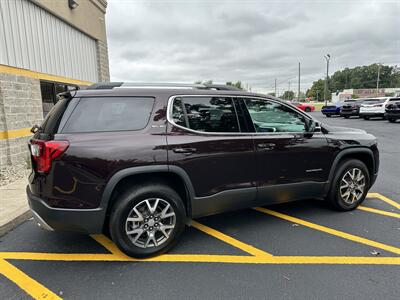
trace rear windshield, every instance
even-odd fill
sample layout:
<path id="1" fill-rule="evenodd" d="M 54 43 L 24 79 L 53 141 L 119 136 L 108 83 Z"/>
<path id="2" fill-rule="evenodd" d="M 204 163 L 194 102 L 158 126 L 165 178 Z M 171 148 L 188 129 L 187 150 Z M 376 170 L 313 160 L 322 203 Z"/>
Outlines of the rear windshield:
<path id="1" fill-rule="evenodd" d="M 145 128 L 149 120 L 155 98 L 147 97 L 94 97 L 92 98 L 81 98 L 78 104 L 71 115 L 62 131 L 64 133 L 87 132 L 113 131 L 132 130 L 139 130 Z"/>
<path id="2" fill-rule="evenodd" d="M 57 132 L 60 122 L 61 118 L 69 103 L 69 100 L 65 98 L 61 98 L 52 108 L 46 116 L 41 126 L 41 130 L 40 131 L 41 133 L 50 134 Z"/>

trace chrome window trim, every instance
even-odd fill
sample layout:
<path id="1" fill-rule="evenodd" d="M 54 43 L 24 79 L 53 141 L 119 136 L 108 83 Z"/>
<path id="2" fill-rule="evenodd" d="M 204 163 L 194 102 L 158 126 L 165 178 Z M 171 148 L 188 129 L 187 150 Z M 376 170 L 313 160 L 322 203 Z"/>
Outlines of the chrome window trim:
<path id="1" fill-rule="evenodd" d="M 267 98 L 268 97 L 238 95 L 220 94 L 197 94 L 193 95 L 189 94 L 183 95 L 174 95 L 169 97 L 167 107 L 167 121 L 172 125 L 181 129 L 194 133 L 204 135 L 215 135 L 222 136 L 220 135 L 243 136 L 266 135 L 274 136 L 285 135 L 297 135 L 302 133 L 300 132 L 206 132 L 194 130 L 177 124 L 173 121 L 172 116 L 173 101 L 177 98 L 182 97 L 218 97 L 241 98 L 247 98 L 254 99 L 267 100 L 279 104 L 283 105 L 297 112 L 302 115 L 306 118 L 315 120 L 311 117 L 300 110 L 288 104 L 282 102 L 278 100 Z M 319 133 L 318 131 L 314 133 Z M 320 128 L 319 126 L 316 128 Z"/>

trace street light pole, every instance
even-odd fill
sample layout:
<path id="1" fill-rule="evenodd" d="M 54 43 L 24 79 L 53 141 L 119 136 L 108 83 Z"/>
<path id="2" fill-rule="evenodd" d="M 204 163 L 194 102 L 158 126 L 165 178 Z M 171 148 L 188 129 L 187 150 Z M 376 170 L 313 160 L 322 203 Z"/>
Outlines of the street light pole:
<path id="1" fill-rule="evenodd" d="M 329 72 L 329 63 L 331 56 L 330 58 L 330 54 L 326 54 L 328 55 L 324 55 L 325 60 L 326 58 L 327 66 L 326 77 L 325 84 L 324 93 L 325 107 L 327 104 L 327 98 L 328 88 Z"/>
<path id="2" fill-rule="evenodd" d="M 297 101 L 300 102 L 300 61 L 298 64 L 298 90 Z"/>

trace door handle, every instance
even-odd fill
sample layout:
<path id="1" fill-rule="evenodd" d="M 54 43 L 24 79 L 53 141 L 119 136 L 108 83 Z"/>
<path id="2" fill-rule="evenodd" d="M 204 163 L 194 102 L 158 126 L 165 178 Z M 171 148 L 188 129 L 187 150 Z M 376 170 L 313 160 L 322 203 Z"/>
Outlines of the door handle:
<path id="1" fill-rule="evenodd" d="M 272 143 L 259 143 L 258 145 L 257 143 L 257 148 L 265 150 L 271 150 L 275 148 L 276 144 Z"/>
<path id="2" fill-rule="evenodd" d="M 198 150 L 195 148 L 174 148 L 173 151 L 174 153 L 178 153 L 188 155 L 195 153 Z"/>

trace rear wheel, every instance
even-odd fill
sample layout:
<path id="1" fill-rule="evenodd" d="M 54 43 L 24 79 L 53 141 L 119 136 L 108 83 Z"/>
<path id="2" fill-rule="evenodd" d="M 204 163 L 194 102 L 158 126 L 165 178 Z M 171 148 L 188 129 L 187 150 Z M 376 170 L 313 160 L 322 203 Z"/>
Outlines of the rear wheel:
<path id="1" fill-rule="evenodd" d="M 305 112 L 311 112 L 311 108 L 307 107 L 305 108 Z"/>
<path id="2" fill-rule="evenodd" d="M 121 251 L 130 256 L 140 258 L 151 256 L 158 255 L 167 251 L 175 244 L 185 227 L 185 210 L 181 199 L 177 193 L 172 189 L 164 185 L 158 184 L 150 184 L 132 188 L 128 190 L 120 196 L 112 211 L 109 226 L 111 237 Z"/>
<path id="3" fill-rule="evenodd" d="M 392 118 L 388 118 L 388 121 L 392 123 L 396 122 L 396 119 Z"/>
<path id="4" fill-rule="evenodd" d="M 349 116 L 347 115 L 345 116 L 344 117 L 344 118 L 349 119 Z"/>
<path id="5" fill-rule="evenodd" d="M 344 161 L 337 169 L 328 197 L 329 202 L 336 210 L 343 211 L 349 211 L 358 207 L 364 200 L 369 189 L 370 181 L 369 171 L 364 163 L 355 159 L 350 159 Z"/>
<path id="6" fill-rule="evenodd" d="M 369 120 L 371 118 L 368 116 L 363 116 L 364 120 Z"/>
<path id="7" fill-rule="evenodd" d="M 331 117 L 331 115 L 330 114 L 326 114 L 326 117 Z"/>

